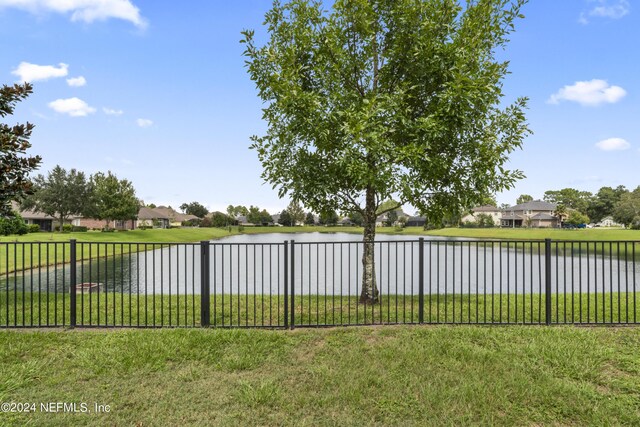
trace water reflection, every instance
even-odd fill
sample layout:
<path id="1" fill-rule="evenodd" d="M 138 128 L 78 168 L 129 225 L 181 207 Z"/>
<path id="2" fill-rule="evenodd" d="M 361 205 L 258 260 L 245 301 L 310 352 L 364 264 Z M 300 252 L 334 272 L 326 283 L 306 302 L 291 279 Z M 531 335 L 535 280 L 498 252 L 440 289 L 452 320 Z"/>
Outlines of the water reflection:
<path id="1" fill-rule="evenodd" d="M 327 234 L 314 233 L 294 234 L 273 233 L 269 234 L 234 236 L 213 242 L 210 247 L 210 294 L 248 294 L 283 295 L 286 278 L 291 286 L 291 278 L 285 265 L 285 240 L 296 240 L 294 253 L 286 262 L 293 260 L 295 295 L 357 295 L 362 277 L 362 251 L 361 236 L 343 233 Z M 429 238 L 423 247 L 424 294 L 544 293 L 544 242 L 485 242 Z M 200 244 L 132 245 L 132 249 L 141 251 L 110 257 L 104 256 L 77 264 L 77 283 L 98 283 L 100 291 L 152 295 L 199 294 L 201 283 L 201 255 Z M 551 266 L 553 291 L 574 292 L 635 291 L 639 262 L 630 255 L 618 258 L 588 251 L 585 244 L 555 247 Z M 419 286 L 420 248 L 416 236 L 379 235 L 376 244 L 376 278 L 381 294 L 418 295 Z M 0 279 L 0 288 L 4 290 L 26 290 L 30 292 L 64 292 L 70 285 L 70 265 L 59 265 L 55 268 L 42 268 L 20 273 L 5 274 Z M 79 244 L 78 255 L 95 256 L 104 244 Z"/>

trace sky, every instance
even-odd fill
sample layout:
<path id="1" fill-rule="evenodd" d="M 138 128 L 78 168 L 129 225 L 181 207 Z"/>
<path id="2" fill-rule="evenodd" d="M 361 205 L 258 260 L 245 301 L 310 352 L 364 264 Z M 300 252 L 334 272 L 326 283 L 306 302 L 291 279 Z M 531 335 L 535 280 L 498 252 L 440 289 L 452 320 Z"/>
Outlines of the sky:
<path id="1" fill-rule="evenodd" d="M 139 198 L 148 204 L 179 206 L 185 202 L 199 201 L 211 210 L 225 211 L 227 205 L 256 205 L 276 214 L 290 203 L 261 179 L 261 166 L 254 151 L 249 149 L 251 135 L 262 134 L 267 127 L 261 119 L 262 104 L 245 68 L 240 31 L 253 28 L 264 41 L 263 19 L 272 2 L 265 0 L 241 0 L 231 1 L 191 0 L 187 2 L 147 0 L 0 0 L 0 85 L 30 80 L 35 92 L 18 106 L 14 115 L 4 120 L 8 124 L 28 121 L 35 124 L 30 152 L 44 158 L 39 173 L 45 173 L 56 165 L 92 173 L 108 170 L 133 182 Z M 624 185 L 631 189 L 640 185 L 640 48 L 640 0 L 529 0 L 505 51 L 499 52 L 499 57 L 510 61 L 510 73 L 504 81 L 505 104 L 523 96 L 530 98 L 527 118 L 533 133 L 511 157 L 507 168 L 522 170 L 526 176 L 512 190 L 496 195 L 498 203 L 514 204 L 520 193 L 542 198 L 545 191 L 571 187 L 595 193 L 600 187 Z"/>

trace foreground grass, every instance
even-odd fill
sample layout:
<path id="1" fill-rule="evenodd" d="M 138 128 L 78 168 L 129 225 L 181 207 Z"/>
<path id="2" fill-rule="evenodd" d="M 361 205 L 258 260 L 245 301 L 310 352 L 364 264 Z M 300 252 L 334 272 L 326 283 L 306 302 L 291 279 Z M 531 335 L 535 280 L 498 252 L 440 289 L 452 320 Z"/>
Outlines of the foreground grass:
<path id="1" fill-rule="evenodd" d="M 196 327 L 201 325 L 201 295 L 144 295 L 101 292 L 77 296 L 77 326 L 147 326 L 151 327 L 178 326 Z M 545 324 L 546 318 L 544 294 L 477 295 L 442 295 L 424 295 L 423 323 L 494 324 Z M 383 295 L 377 305 L 360 305 L 357 296 L 306 295 L 295 297 L 293 325 L 299 326 L 354 325 L 420 323 L 418 296 Z M 571 323 L 600 324 L 640 324 L 640 292 L 592 294 L 553 294 L 551 300 L 551 321 L 555 324 Z M 283 295 L 248 295 L 211 295 L 210 307 L 210 325 L 216 327 L 261 327 L 276 328 L 285 326 L 285 304 Z M 69 294 L 3 291 L 0 295 L 0 327 L 67 326 L 70 321 L 70 299 Z M 291 304 L 287 315 L 291 325 Z"/>
<path id="2" fill-rule="evenodd" d="M 640 421 L 640 329 L 611 329 L 547 328 L 420 327 L 416 326 L 293 331 L 203 330 L 0 332 L 0 402 L 35 402 L 39 409 L 34 413 L 0 413 L 0 425 L 266 425 L 352 426 L 376 425 L 637 425 Z M 42 413 L 39 408 L 40 402 L 71 402 L 110 405 L 110 413 Z"/>

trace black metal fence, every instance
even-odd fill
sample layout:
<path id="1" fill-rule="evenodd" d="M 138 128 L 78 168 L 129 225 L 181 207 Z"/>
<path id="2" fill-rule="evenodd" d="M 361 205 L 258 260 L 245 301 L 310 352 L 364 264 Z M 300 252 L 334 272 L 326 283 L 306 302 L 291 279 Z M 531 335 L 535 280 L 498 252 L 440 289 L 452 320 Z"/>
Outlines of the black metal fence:
<path id="1" fill-rule="evenodd" d="M 640 242 L 521 241 L 435 240 L 375 241 L 375 280 L 379 295 L 374 303 L 363 304 L 359 300 L 363 271 L 362 260 L 363 242 L 339 242 L 225 243 L 204 241 L 199 243 L 158 243 L 0 242 L 0 327 L 225 327 L 280 328 L 386 324 L 637 324 L 639 315 L 637 281 L 640 264 L 635 252 Z"/>

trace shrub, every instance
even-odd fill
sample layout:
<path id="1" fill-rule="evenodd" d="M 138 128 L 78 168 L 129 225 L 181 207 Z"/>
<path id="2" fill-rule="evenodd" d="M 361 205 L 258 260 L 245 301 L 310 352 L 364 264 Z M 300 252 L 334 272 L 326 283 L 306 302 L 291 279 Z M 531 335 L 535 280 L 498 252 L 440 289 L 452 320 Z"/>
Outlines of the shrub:
<path id="1" fill-rule="evenodd" d="M 115 229 L 106 227 L 105 227 L 101 229 L 101 232 L 115 232 Z"/>
<path id="2" fill-rule="evenodd" d="M 31 224 L 27 226 L 27 229 L 28 233 L 35 233 L 40 232 L 40 226 L 36 224 Z"/>
<path id="3" fill-rule="evenodd" d="M 6 236 L 11 234 L 15 234 L 22 235 L 28 233 L 28 227 L 27 225 L 19 214 L 14 212 L 10 216 L 4 217 L 5 218 L 0 217 L 0 234 Z"/>
<path id="4" fill-rule="evenodd" d="M 73 227 L 72 225 L 68 224 L 64 224 L 62 228 L 62 232 L 65 233 L 70 233 L 72 231 Z"/>
<path id="5" fill-rule="evenodd" d="M 477 215 L 477 220 L 476 218 L 477 226 L 480 228 L 490 228 L 495 226 L 495 224 L 493 219 L 490 215 L 481 213 Z"/>
<path id="6" fill-rule="evenodd" d="M 88 231 L 88 227 L 84 226 L 72 226 L 71 232 L 86 232 Z"/>

